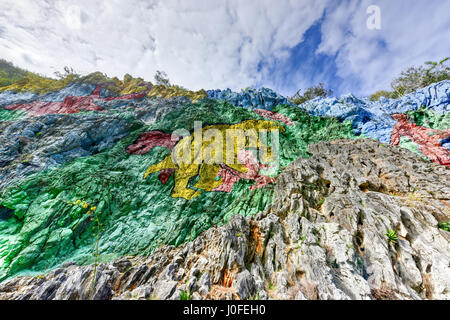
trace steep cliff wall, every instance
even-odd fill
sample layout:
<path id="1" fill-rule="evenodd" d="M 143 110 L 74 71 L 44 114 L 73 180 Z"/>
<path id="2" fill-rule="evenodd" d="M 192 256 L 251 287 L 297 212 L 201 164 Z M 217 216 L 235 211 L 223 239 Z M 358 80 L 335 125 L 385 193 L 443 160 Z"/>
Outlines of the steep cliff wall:
<path id="1" fill-rule="evenodd" d="M 249 90 L 238 93 L 217 90 L 192 92 L 179 87 L 158 86 L 128 76 L 120 80 L 97 73 L 81 78 L 62 80 L 49 80 L 33 77 L 0 89 L 0 282 L 0 298 L 86 298 L 91 263 L 102 261 L 97 286 L 97 298 L 130 297 L 136 294 L 143 297 L 176 298 L 181 291 L 189 290 L 204 298 L 230 297 L 327 298 L 447 298 L 449 285 L 443 265 L 448 265 L 448 229 L 450 193 L 448 187 L 450 81 L 443 81 L 398 100 L 382 100 L 376 103 L 350 96 L 339 99 L 315 99 L 297 107 L 271 89 Z M 198 120 L 204 128 L 279 128 L 279 166 L 264 165 L 256 154 L 244 148 L 234 155 L 243 162 L 240 168 L 227 163 L 216 166 L 202 164 L 190 169 L 170 164 L 170 153 L 184 140 L 182 135 L 170 135 L 181 128 L 191 135 Z M 190 272 L 202 275 L 196 279 L 211 291 L 182 287 L 182 283 L 191 279 Z M 201 258 L 192 247 L 212 252 Z M 35 276 L 52 271 L 47 277 L 16 278 L 18 275 Z M 389 229 L 398 237 L 389 242 L 385 235 Z M 152 267 L 162 253 L 169 255 L 167 259 Z M 231 238 L 221 239 L 226 230 L 236 231 Z M 128 268 L 138 270 L 141 277 L 131 276 Z M 71 287 L 69 279 L 80 281 L 79 288 Z M 224 252 L 218 249 L 223 241 L 230 243 Z M 122 271 L 120 260 L 128 266 Z M 123 256 L 136 256 L 129 261 Z"/>

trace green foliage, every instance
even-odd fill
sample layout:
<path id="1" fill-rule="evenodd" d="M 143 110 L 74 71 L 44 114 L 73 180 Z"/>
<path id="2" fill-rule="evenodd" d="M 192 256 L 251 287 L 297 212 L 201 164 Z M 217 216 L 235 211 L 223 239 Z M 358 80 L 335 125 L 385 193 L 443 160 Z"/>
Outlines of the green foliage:
<path id="1" fill-rule="evenodd" d="M 192 299 L 192 295 L 190 291 L 186 291 L 182 290 L 180 293 L 180 300 L 190 300 Z"/>
<path id="2" fill-rule="evenodd" d="M 325 202 L 326 198 L 320 198 L 318 202 L 317 201 L 316 209 L 320 209 Z"/>
<path id="3" fill-rule="evenodd" d="M 41 76 L 33 73 L 29 73 L 8 86 L 0 87 L 0 91 L 27 92 L 32 92 L 36 93 L 41 94 L 54 91 L 58 91 L 62 89 L 78 78 L 79 76 L 75 74 L 70 74 L 61 79 L 54 79 L 46 77 Z"/>
<path id="4" fill-rule="evenodd" d="M 438 62 L 434 61 L 429 61 L 425 62 L 425 65 L 429 67 L 427 68 L 426 68 L 424 77 L 423 82 L 425 83 L 425 87 L 433 83 L 439 82 L 445 80 L 449 80 L 450 78 L 450 67 L 445 64 L 449 61 L 450 61 L 450 57 L 447 57 Z"/>
<path id="5" fill-rule="evenodd" d="M 406 94 L 413 92 L 417 90 L 428 86 L 434 83 L 446 80 L 450 80 L 450 67 L 446 65 L 450 58 L 446 58 L 438 62 L 434 61 L 429 61 L 424 63 L 424 66 L 410 67 L 401 73 L 397 78 L 392 81 L 391 86 L 394 92 L 384 91 L 379 91 L 371 96 L 371 101 L 377 101 L 382 96 L 396 99 L 401 97 Z"/>
<path id="6" fill-rule="evenodd" d="M 56 79 L 45 77 L 19 68 L 4 60 L 0 60 L 0 91 L 4 91 L 25 92 L 29 91 L 37 93 L 43 93 L 60 90 L 72 82 L 80 78 L 80 76 L 75 73 L 73 69 L 66 66 L 63 73 L 59 72 L 55 72 Z"/>
<path id="7" fill-rule="evenodd" d="M 398 98 L 404 95 L 415 91 L 428 85 L 423 81 L 425 73 L 425 68 L 421 67 L 411 67 L 404 71 L 402 71 L 399 77 L 393 80 L 391 84 L 393 91 L 393 97 Z"/>
<path id="8" fill-rule="evenodd" d="M 43 76 L 17 68 L 5 61 L 0 60 L 0 92 L 4 91 L 23 92 L 31 92 L 41 94 L 58 91 L 71 84 L 77 82 L 96 85 L 101 84 L 106 85 L 103 87 L 116 95 L 123 95 L 141 93 L 148 90 L 152 83 L 144 81 L 142 78 L 133 78 L 130 74 L 125 74 L 123 80 L 119 80 L 117 77 L 109 78 L 106 74 L 99 72 L 95 72 L 85 76 L 78 75 L 72 68 L 64 67 L 63 72 L 55 72 L 55 78 L 51 78 Z M 166 73 L 162 71 L 157 71 L 154 78 L 156 83 L 147 94 L 148 97 L 155 97 L 168 98 L 172 97 L 185 96 L 196 102 L 207 97 L 206 91 L 202 90 L 195 92 L 190 91 L 178 85 L 172 85 Z"/>
<path id="9" fill-rule="evenodd" d="M 317 97 L 327 97 L 331 95 L 333 91 L 325 88 L 323 83 L 319 83 L 318 85 L 308 88 L 302 96 L 300 93 L 301 89 L 292 97 L 289 99 L 295 104 L 299 105 L 305 102 L 313 99 Z"/>
<path id="10" fill-rule="evenodd" d="M 19 80 L 23 78 L 29 74 L 29 72 L 20 68 L 16 67 L 11 63 L 2 59 L 0 59 L 0 87 L 8 86 Z"/>
<path id="11" fill-rule="evenodd" d="M 106 74 L 99 72 L 95 72 L 85 76 L 81 76 L 75 72 L 73 68 L 65 66 L 62 73 L 58 71 L 54 73 L 56 79 L 43 76 L 14 67 L 12 64 L 0 59 L 0 91 L 27 92 L 32 92 L 40 94 L 60 90 L 74 82 L 82 82 L 88 84 L 108 84 L 105 88 L 118 95 L 123 95 L 142 92 L 147 90 L 146 82 L 141 78 L 134 78 L 126 73 L 122 81 L 115 77 L 110 79 Z M 158 75 L 161 82 L 167 83 L 168 79 L 164 78 L 164 72 Z"/>
<path id="12" fill-rule="evenodd" d="M 197 92 L 190 91 L 180 86 L 176 85 L 169 85 L 171 86 L 163 85 L 154 85 L 150 91 L 147 95 L 149 97 L 153 97 L 168 98 L 175 97 L 184 96 L 190 99 L 191 101 L 196 102 L 207 97 L 207 93 L 203 90 L 195 91 Z"/>
<path id="13" fill-rule="evenodd" d="M 448 232 L 450 232 L 450 222 L 442 222 L 438 224 L 438 226 L 439 228 Z"/>
<path id="14" fill-rule="evenodd" d="M 385 235 L 386 235 L 387 239 L 388 242 L 391 243 L 396 243 L 398 239 L 398 235 L 397 234 L 394 230 L 388 229 Z"/>
<path id="15" fill-rule="evenodd" d="M 379 90 L 381 91 L 378 91 L 374 94 L 370 96 L 370 100 L 373 101 L 379 101 L 381 97 L 389 98 L 393 98 L 394 95 L 393 92 L 383 90 Z"/>
<path id="16" fill-rule="evenodd" d="M 79 75 L 75 72 L 73 68 L 66 66 L 65 66 L 63 70 L 65 71 L 62 73 L 58 71 L 54 72 L 55 75 L 57 79 L 62 80 L 72 75 L 76 76 L 73 78 L 79 78 Z"/>
<path id="17" fill-rule="evenodd" d="M 169 86 L 171 85 L 168 76 L 164 71 L 160 71 L 158 70 L 155 75 L 154 77 L 155 83 L 156 85 Z"/>
<path id="18" fill-rule="evenodd" d="M 78 81 L 85 83 L 92 84 L 97 84 L 107 82 L 112 79 L 109 79 L 106 74 L 99 72 L 94 72 L 80 78 L 79 79 Z"/>
<path id="19" fill-rule="evenodd" d="M 90 299 L 92 300 L 94 296 L 97 275 L 98 269 L 97 271 L 99 256 L 99 247 L 100 239 L 102 234 L 105 230 L 104 226 L 101 221 L 101 212 L 97 210 L 97 206 L 93 206 L 84 201 L 83 203 L 81 200 L 77 200 L 69 203 L 69 204 L 79 207 L 81 211 L 83 211 L 91 222 L 93 223 L 93 232 L 92 234 L 95 238 L 95 242 L 93 247 L 92 254 L 94 258 L 94 270 L 91 282 L 90 291 Z"/>
<path id="20" fill-rule="evenodd" d="M 259 295 L 257 292 L 255 295 L 249 297 L 248 300 L 253 301 L 260 300 Z"/>

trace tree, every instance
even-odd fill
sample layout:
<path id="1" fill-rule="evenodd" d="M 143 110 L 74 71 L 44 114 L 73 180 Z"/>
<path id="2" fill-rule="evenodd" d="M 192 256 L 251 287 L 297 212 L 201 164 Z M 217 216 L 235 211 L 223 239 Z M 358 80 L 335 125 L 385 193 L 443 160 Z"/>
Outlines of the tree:
<path id="1" fill-rule="evenodd" d="M 2 59 L 0 59 L 0 87 L 7 86 L 8 86 L 21 79 L 25 77 L 29 74 L 29 72 L 20 68 L 14 66 L 12 63 Z"/>
<path id="2" fill-rule="evenodd" d="M 74 70 L 72 67 L 65 66 L 63 69 L 64 71 L 64 73 L 62 73 L 58 71 L 54 72 L 54 75 L 60 80 L 67 78 L 69 76 L 73 76 L 76 78 L 80 77 L 79 76 Z"/>
<path id="3" fill-rule="evenodd" d="M 313 99 L 317 97 L 326 97 L 330 96 L 333 92 L 333 91 L 329 89 L 325 89 L 324 84 L 320 83 L 316 86 L 314 86 L 307 89 L 303 95 L 300 94 L 301 89 L 297 91 L 297 92 L 294 96 L 289 99 L 295 104 L 299 105 L 305 102 Z"/>
<path id="4" fill-rule="evenodd" d="M 424 80 L 424 82 L 428 85 L 432 83 L 439 82 L 444 80 L 448 80 L 450 77 L 450 67 L 445 65 L 446 62 L 450 60 L 450 58 L 448 57 L 438 62 L 432 61 L 428 61 L 424 64 L 430 67 L 425 71 Z"/>
<path id="5" fill-rule="evenodd" d="M 393 92 L 383 90 L 379 90 L 381 91 L 378 91 L 374 94 L 370 96 L 370 100 L 373 101 L 377 101 L 382 97 L 389 98 L 393 98 Z"/>
<path id="6" fill-rule="evenodd" d="M 170 81 L 167 74 L 163 71 L 161 71 L 157 70 L 155 75 L 154 78 L 156 84 L 159 85 L 167 86 L 171 86 Z"/>
<path id="7" fill-rule="evenodd" d="M 450 58 L 448 57 L 440 61 L 428 61 L 424 63 L 424 66 L 414 67 L 410 67 L 401 73 L 400 76 L 394 79 L 391 84 L 393 92 L 381 90 L 370 96 L 371 101 L 378 101 L 382 96 L 396 99 L 401 97 L 406 94 L 413 92 L 430 85 L 445 80 L 450 80 L 450 67 L 446 65 Z"/>
<path id="8" fill-rule="evenodd" d="M 390 84 L 394 91 L 394 98 L 398 98 L 404 95 L 425 87 L 437 82 L 450 79 L 450 68 L 445 63 L 450 60 L 450 58 L 446 58 L 438 62 L 432 61 L 427 61 L 424 65 L 428 67 L 421 66 L 419 67 L 411 67 L 401 73 L 399 77 Z"/>
<path id="9" fill-rule="evenodd" d="M 425 70 L 422 66 L 418 67 L 411 67 L 406 70 L 401 72 L 400 76 L 392 81 L 391 86 L 394 91 L 394 97 L 398 98 L 408 93 L 413 92 L 425 86 L 426 86 L 424 82 Z"/>

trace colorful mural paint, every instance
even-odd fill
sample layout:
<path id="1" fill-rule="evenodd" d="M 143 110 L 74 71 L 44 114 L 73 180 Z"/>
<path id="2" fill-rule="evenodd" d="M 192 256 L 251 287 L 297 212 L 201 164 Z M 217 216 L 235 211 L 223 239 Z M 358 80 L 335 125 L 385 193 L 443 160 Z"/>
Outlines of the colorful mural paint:
<path id="1" fill-rule="evenodd" d="M 250 189 L 261 188 L 270 183 L 274 183 L 275 179 L 260 174 L 258 170 L 268 168 L 268 166 L 259 162 L 253 153 L 245 148 L 265 148 L 265 153 L 271 153 L 271 149 L 261 141 L 259 137 L 255 136 L 256 140 L 252 144 L 251 138 L 240 135 L 236 136 L 236 141 L 234 145 L 232 159 L 226 156 L 228 151 L 226 142 L 213 140 L 201 141 L 200 150 L 197 150 L 195 133 L 183 138 L 178 142 L 172 140 L 171 135 L 156 131 L 142 134 L 135 143 L 127 148 L 127 152 L 133 154 L 144 154 L 150 151 L 154 146 L 163 146 L 174 151 L 163 160 L 148 168 L 144 176 L 145 178 L 150 174 L 160 171 L 159 178 L 164 185 L 174 172 L 175 185 L 171 194 L 174 198 L 180 197 L 189 200 L 199 196 L 204 191 L 208 192 L 215 191 L 231 192 L 234 184 L 241 179 L 254 181 L 257 183 Z M 256 132 L 260 130 L 270 131 L 274 130 L 284 132 L 284 127 L 276 122 L 263 120 L 248 120 L 234 125 L 212 125 L 202 128 L 200 134 L 204 136 L 211 132 L 219 133 L 222 138 L 227 136 L 227 130 L 252 130 Z M 214 150 L 218 154 L 213 154 L 210 160 L 221 152 L 220 159 L 212 162 L 207 160 L 202 158 L 205 154 Z M 183 162 L 177 162 L 176 157 L 187 151 L 191 152 L 189 161 Z M 190 188 L 190 180 L 198 176 L 199 180 Z"/>
<path id="2" fill-rule="evenodd" d="M 147 153 L 157 146 L 164 147 L 172 150 L 176 144 L 181 138 L 180 136 L 172 134 L 168 134 L 160 131 L 152 131 L 144 133 L 139 137 L 135 143 L 129 146 L 126 151 L 130 154 L 143 155 Z"/>
<path id="3" fill-rule="evenodd" d="M 436 162 L 448 166 L 448 149 L 450 81 L 441 82 L 398 100 L 384 100 L 377 103 L 351 97 L 316 99 L 299 106 L 290 105 L 288 100 L 267 89 L 217 93 L 191 92 L 175 87 L 152 86 L 147 82 L 137 79 L 111 82 L 99 73 L 68 83 L 61 89 L 55 85 L 31 86 L 16 85 L 0 90 L 0 201 L 2 240 L 0 247 L 0 280 L 24 272 L 43 272 L 68 261 L 84 264 L 91 263 L 92 229 L 87 218 L 66 203 L 78 199 L 97 204 L 99 212 L 104 212 L 105 225 L 100 256 L 103 262 L 122 255 L 141 255 L 165 244 L 177 246 L 193 239 L 213 225 L 222 225 L 234 215 L 253 216 L 271 207 L 275 190 L 274 183 L 278 174 L 299 158 L 309 156 L 308 149 L 311 144 L 338 139 L 372 138 L 387 143 L 408 139 L 419 148 L 419 153 Z M 232 160 L 215 163 L 179 164 L 173 161 L 171 151 L 194 149 L 195 121 L 203 121 L 202 136 L 209 127 L 222 133 L 228 129 L 280 130 L 279 167 L 261 158 L 248 141 L 232 152 Z M 209 150 L 210 140 L 203 139 L 200 151 Z M 260 141 L 255 147 L 273 146 L 271 142 Z M 169 133 L 184 128 L 187 134 L 173 135 Z M 77 116 L 64 115 L 80 112 Z"/>
<path id="4" fill-rule="evenodd" d="M 214 191 L 231 192 L 235 183 L 242 179 L 247 180 L 255 181 L 254 185 L 250 186 L 251 191 L 265 187 L 268 184 L 275 183 L 275 178 L 266 176 L 260 173 L 260 169 L 266 169 L 270 168 L 270 166 L 257 161 L 256 158 L 252 152 L 248 150 L 240 150 L 237 155 L 238 160 L 247 168 L 247 172 L 241 172 L 230 167 L 225 164 L 222 164 L 218 175 L 221 179 L 222 183 L 220 186 L 213 190 Z"/>
<path id="5" fill-rule="evenodd" d="M 284 123 L 289 126 L 294 126 L 294 122 L 288 117 L 279 113 L 273 112 L 269 110 L 261 109 L 258 109 L 254 110 L 255 113 L 265 118 L 274 120 L 275 121 L 280 121 Z"/>
<path id="6" fill-rule="evenodd" d="M 101 84 L 95 88 L 91 95 L 85 96 L 66 96 L 64 101 L 51 102 L 43 101 L 36 101 L 29 103 L 20 103 L 7 106 L 4 109 L 11 110 L 22 110 L 28 112 L 30 115 L 35 116 L 47 114 L 69 114 L 78 113 L 84 111 L 103 111 L 104 109 L 98 105 L 98 102 L 104 101 L 123 100 L 131 100 L 140 99 L 146 96 L 151 88 L 148 84 L 147 86 L 147 90 L 140 93 L 126 94 L 128 95 L 101 98 L 101 91 L 109 84 Z"/>
<path id="7" fill-rule="evenodd" d="M 450 129 L 446 130 L 436 130 L 418 126 L 417 124 L 408 122 L 407 116 L 403 114 L 395 114 L 391 117 L 397 121 L 392 133 L 391 140 L 391 145 L 400 145 L 400 137 L 405 137 L 410 139 L 419 146 L 421 152 L 433 161 L 442 165 L 450 166 L 450 151 L 441 145 L 441 140 L 448 138 L 450 135 Z"/>

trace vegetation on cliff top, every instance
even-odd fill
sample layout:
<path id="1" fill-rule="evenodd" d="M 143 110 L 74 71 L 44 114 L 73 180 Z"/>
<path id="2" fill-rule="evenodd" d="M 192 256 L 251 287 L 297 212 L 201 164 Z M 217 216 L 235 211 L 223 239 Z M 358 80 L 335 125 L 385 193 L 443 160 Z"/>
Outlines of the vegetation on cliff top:
<path id="1" fill-rule="evenodd" d="M 290 98 L 291 101 L 297 105 L 299 105 L 305 102 L 313 99 L 319 97 L 324 97 L 324 98 L 329 96 L 332 95 L 333 91 L 325 88 L 323 83 L 319 83 L 319 84 L 306 89 L 304 94 L 300 95 L 301 89 L 297 91 L 297 92 L 294 96 Z"/>
<path id="2" fill-rule="evenodd" d="M 79 75 L 71 68 L 65 67 L 63 73 L 59 72 L 55 72 L 55 78 L 51 78 L 43 76 L 15 67 L 10 63 L 0 59 L 0 92 L 10 91 L 15 92 L 31 92 L 41 94 L 58 91 L 74 83 L 83 83 L 97 85 L 101 84 L 112 93 L 119 96 L 130 94 L 141 93 L 148 90 L 147 97 L 152 97 L 167 98 L 179 96 L 185 96 L 194 101 L 207 97 L 206 91 L 202 90 L 195 92 L 186 89 L 180 86 L 172 85 L 164 72 L 158 70 L 155 76 L 155 85 L 140 78 L 135 78 L 126 73 L 121 81 L 118 77 L 109 78 L 107 75 L 100 72 L 96 72 L 83 76 Z"/>
<path id="3" fill-rule="evenodd" d="M 447 64 L 450 58 L 448 57 L 438 62 L 434 61 L 425 62 L 424 66 L 415 67 L 411 67 L 402 72 L 399 76 L 392 81 L 391 85 L 392 91 L 381 90 L 375 93 L 370 97 L 372 101 L 377 101 L 382 97 L 396 99 L 401 97 L 406 94 L 413 92 L 419 89 L 444 80 L 450 80 L 450 68 Z"/>

